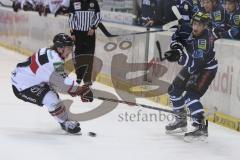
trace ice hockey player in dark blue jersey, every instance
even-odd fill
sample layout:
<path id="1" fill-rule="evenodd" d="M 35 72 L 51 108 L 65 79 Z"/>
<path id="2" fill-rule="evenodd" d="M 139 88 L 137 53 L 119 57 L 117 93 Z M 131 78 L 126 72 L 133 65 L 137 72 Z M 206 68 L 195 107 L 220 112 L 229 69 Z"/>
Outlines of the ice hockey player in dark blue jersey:
<path id="1" fill-rule="evenodd" d="M 171 123 L 166 126 L 166 133 L 172 133 L 185 132 L 187 125 L 187 120 L 185 106 L 189 109 L 193 122 L 194 130 L 184 134 L 185 139 L 192 138 L 207 137 L 208 133 L 207 126 L 205 122 L 203 105 L 201 104 L 200 99 L 205 93 L 215 76 L 217 71 L 218 66 L 217 61 L 215 58 L 215 52 L 213 51 L 214 45 L 214 38 L 212 34 L 208 29 L 209 15 L 201 12 L 197 12 L 193 17 L 191 23 L 193 30 L 187 42 L 185 49 L 172 49 L 166 52 L 165 51 L 165 56 L 169 62 L 178 62 L 179 65 L 183 65 L 183 67 L 174 80 L 170 86 L 168 92 L 170 96 L 170 99 L 173 105 L 173 111 L 177 114 L 175 121 Z"/>
<path id="2" fill-rule="evenodd" d="M 230 17 L 228 22 L 226 26 L 227 28 L 226 30 L 222 30 L 218 28 L 213 28 L 213 32 L 215 37 L 217 38 L 221 38 L 234 39 L 240 40 L 240 9 L 238 5 L 238 0 L 225 0 L 225 8 L 228 13 L 229 13 Z"/>
<path id="3" fill-rule="evenodd" d="M 141 25 L 146 26 L 152 26 L 156 20 L 156 16 L 157 16 L 156 14 L 157 4 L 156 0 L 142 0 L 142 10 L 141 23 L 140 21 Z"/>
<path id="4" fill-rule="evenodd" d="M 220 29 L 224 31 L 226 29 L 226 25 L 229 19 L 229 15 L 224 9 L 222 5 L 219 1 L 220 0 L 202 0 L 203 5 L 205 12 L 210 13 L 211 23 L 210 27 L 213 28 L 217 28 L 219 31 Z"/>
<path id="5" fill-rule="evenodd" d="M 179 19 L 179 24 L 177 29 L 173 35 L 172 36 L 172 41 L 170 47 L 172 49 L 176 48 L 178 45 L 182 45 L 184 46 L 186 45 L 186 41 L 191 33 L 192 31 L 191 27 L 190 26 L 190 21 L 192 17 L 195 12 L 196 8 L 194 8 L 193 1 L 191 0 L 174 0 L 173 5 L 177 7 L 180 13 L 183 18 L 180 21 Z"/>
<path id="6" fill-rule="evenodd" d="M 202 11 L 202 6 L 200 2 L 200 0 L 192 0 L 193 4 L 193 9 L 194 13 L 199 12 L 197 11 Z"/>

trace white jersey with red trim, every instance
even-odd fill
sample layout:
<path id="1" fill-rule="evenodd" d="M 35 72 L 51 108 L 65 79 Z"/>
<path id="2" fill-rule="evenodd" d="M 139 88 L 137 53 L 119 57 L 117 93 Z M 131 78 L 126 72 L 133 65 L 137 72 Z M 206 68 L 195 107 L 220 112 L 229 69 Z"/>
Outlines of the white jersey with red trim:
<path id="1" fill-rule="evenodd" d="M 20 91 L 24 90 L 35 85 L 41 84 L 42 83 L 46 83 L 50 84 L 50 77 L 55 73 L 59 73 L 63 79 L 63 83 L 65 83 L 61 85 L 71 86 L 69 87 L 77 86 L 75 82 L 75 80 L 73 80 L 67 76 L 67 75 L 64 71 L 64 61 L 59 55 L 56 51 L 49 48 L 42 48 L 36 53 L 31 56 L 25 61 L 21 63 L 18 63 L 16 68 L 12 73 L 12 78 L 11 76 L 12 84 Z M 68 86 L 65 90 L 67 92 L 69 88 Z M 61 87 L 59 83 L 55 85 Z M 52 82 L 51 82 L 52 85 L 54 83 Z"/>

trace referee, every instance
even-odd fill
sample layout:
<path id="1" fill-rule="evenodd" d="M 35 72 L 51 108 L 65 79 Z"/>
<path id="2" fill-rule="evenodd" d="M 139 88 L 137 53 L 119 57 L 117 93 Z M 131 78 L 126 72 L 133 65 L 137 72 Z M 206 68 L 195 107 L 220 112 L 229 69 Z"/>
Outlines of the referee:
<path id="1" fill-rule="evenodd" d="M 100 8 L 98 3 L 97 0 L 65 0 L 64 6 L 68 8 L 69 16 L 69 20 L 70 32 L 74 41 L 75 41 L 75 50 L 73 54 L 73 60 L 77 77 L 77 81 L 80 85 L 82 79 L 85 85 L 90 85 L 92 84 L 91 77 L 93 65 L 93 61 L 95 49 L 95 43 L 96 39 L 95 32 L 101 19 L 100 12 Z"/>

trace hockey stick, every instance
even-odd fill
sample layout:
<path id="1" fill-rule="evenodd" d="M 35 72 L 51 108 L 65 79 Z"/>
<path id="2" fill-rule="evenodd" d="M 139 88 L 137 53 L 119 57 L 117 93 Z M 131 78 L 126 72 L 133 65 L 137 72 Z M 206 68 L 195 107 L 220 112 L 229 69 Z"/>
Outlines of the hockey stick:
<path id="1" fill-rule="evenodd" d="M 172 6 L 172 8 L 171 8 L 174 14 L 178 20 L 184 19 L 183 18 L 178 9 L 176 6 Z"/>
<path id="2" fill-rule="evenodd" d="M 0 1 L 0 6 L 2 6 L 8 8 L 12 8 L 12 5 L 7 5 L 3 3 Z"/>
<path id="3" fill-rule="evenodd" d="M 132 35 L 137 35 L 150 33 L 161 32 L 166 31 L 168 30 L 158 29 L 156 30 L 150 31 L 136 32 L 124 34 L 120 34 L 113 37 L 129 36 Z"/>
<path id="4" fill-rule="evenodd" d="M 98 25 L 98 26 L 103 33 L 106 37 L 115 37 L 119 35 L 112 35 L 103 24 L 103 23 L 100 22 Z"/>
<path id="5" fill-rule="evenodd" d="M 103 33 L 106 37 L 118 37 L 125 36 L 134 35 L 145 34 L 149 33 L 160 32 L 166 31 L 170 28 L 165 29 L 161 29 L 150 31 L 149 30 L 141 32 L 137 32 L 124 34 L 115 35 L 110 33 L 104 25 L 104 24 L 100 22 L 98 25 L 98 26 Z"/>
<path id="6" fill-rule="evenodd" d="M 133 106 L 139 106 L 144 108 L 151 109 L 164 112 L 173 114 L 177 116 L 182 116 L 193 117 L 189 114 L 176 114 L 174 111 L 162 108 L 152 106 L 138 103 L 126 101 L 116 99 L 112 99 L 103 97 L 93 97 L 83 96 L 87 98 L 92 98 L 101 100 L 106 101 L 120 103 L 125 104 Z M 206 113 L 205 112 L 205 117 L 207 117 L 214 114 L 217 110 L 217 109 L 218 108 L 214 107 L 207 110 L 209 111 Z"/>
<path id="7" fill-rule="evenodd" d="M 103 97 L 97 97 L 96 96 L 92 97 L 92 98 L 101 100 L 106 101 L 120 103 L 129 105 L 134 106 L 139 106 L 145 108 L 156 110 L 165 112 L 174 114 L 175 113 L 171 110 L 161 108 L 148 105 L 146 105 L 138 103 L 126 101 L 116 99 L 112 99 Z M 85 96 L 87 98 L 91 98 L 89 97 Z"/>
<path id="8" fill-rule="evenodd" d="M 159 41 L 156 41 L 156 45 L 158 50 L 159 56 L 160 61 L 162 61 L 166 60 L 166 57 L 163 57 L 161 48 L 160 43 Z"/>

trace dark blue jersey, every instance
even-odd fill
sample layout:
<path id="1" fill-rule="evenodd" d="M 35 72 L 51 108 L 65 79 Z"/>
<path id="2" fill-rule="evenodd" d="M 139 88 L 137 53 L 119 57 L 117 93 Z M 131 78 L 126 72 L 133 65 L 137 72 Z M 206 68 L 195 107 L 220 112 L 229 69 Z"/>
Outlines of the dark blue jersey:
<path id="1" fill-rule="evenodd" d="M 215 58 L 215 52 L 213 51 L 214 47 L 214 37 L 211 32 L 207 29 L 206 29 L 201 36 L 197 37 L 190 36 L 187 42 L 188 42 L 186 49 L 187 52 L 182 55 L 179 61 L 179 64 L 188 67 L 188 72 L 191 74 L 195 74 L 200 72 L 201 70 L 206 69 L 217 69 L 218 65 L 217 66 L 217 61 Z"/>
<path id="2" fill-rule="evenodd" d="M 211 19 L 211 24 L 212 28 L 221 28 L 226 29 L 226 25 L 229 20 L 229 15 L 226 11 L 219 2 L 218 4 L 211 13 L 210 15 Z"/>
<path id="3" fill-rule="evenodd" d="M 239 9 L 234 12 L 235 13 L 230 14 L 230 18 L 228 22 L 227 27 L 228 27 L 226 32 L 223 33 L 222 38 L 235 39 L 236 39 L 240 40 L 240 9 Z"/>

